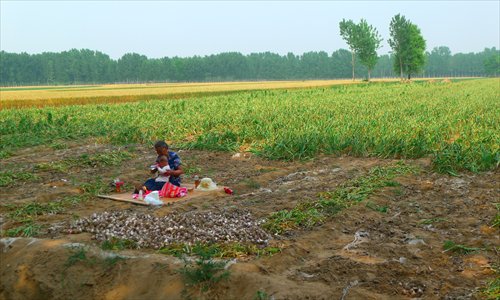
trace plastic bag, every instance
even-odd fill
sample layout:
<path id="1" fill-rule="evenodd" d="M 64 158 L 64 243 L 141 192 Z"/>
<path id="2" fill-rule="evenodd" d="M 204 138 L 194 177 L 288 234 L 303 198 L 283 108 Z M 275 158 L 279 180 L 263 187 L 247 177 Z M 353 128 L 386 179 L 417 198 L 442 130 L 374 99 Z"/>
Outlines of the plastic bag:
<path id="1" fill-rule="evenodd" d="M 158 191 L 154 191 L 150 193 L 144 198 L 144 200 L 145 202 L 151 205 L 163 205 L 164 203 L 160 200 L 159 196 L 159 192 Z"/>

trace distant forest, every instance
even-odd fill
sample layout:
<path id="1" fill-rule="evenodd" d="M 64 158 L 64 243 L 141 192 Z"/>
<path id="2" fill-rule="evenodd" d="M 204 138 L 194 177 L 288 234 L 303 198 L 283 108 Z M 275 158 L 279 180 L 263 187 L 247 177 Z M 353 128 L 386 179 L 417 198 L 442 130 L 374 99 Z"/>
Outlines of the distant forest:
<path id="1" fill-rule="evenodd" d="M 143 55 L 132 53 L 126 54 L 117 60 L 112 59 L 102 52 L 85 49 L 79 50 L 74 49 L 58 53 L 47 52 L 36 54 L 0 52 L 0 86 L 29 85 L 88 84 L 154 82 L 192 82 L 276 80 L 336 79 L 352 77 L 351 54 L 348 50 L 340 49 L 330 55 L 326 52 L 308 52 L 301 55 L 290 54 L 281 55 L 269 52 L 244 55 L 237 52 L 230 52 L 207 56 L 180 57 L 148 58 Z M 426 53 L 426 62 L 424 70 L 419 76 L 426 77 L 496 76 L 500 75 L 500 51 L 495 48 L 487 48 L 478 53 L 460 53 L 452 54 L 448 47 L 441 46 Z M 399 77 L 393 71 L 392 55 L 381 55 L 372 73 L 372 78 Z M 363 78 L 367 77 L 367 70 L 359 64 L 356 68 L 356 78 Z"/>

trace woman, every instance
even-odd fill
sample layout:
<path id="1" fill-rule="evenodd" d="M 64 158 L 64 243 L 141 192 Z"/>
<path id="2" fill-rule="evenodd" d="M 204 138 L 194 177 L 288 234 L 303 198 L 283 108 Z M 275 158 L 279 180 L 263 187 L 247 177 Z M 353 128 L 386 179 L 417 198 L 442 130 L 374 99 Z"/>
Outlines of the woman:
<path id="1" fill-rule="evenodd" d="M 184 173 L 182 167 L 182 163 L 180 158 L 176 152 L 170 151 L 168 150 L 169 148 L 168 144 L 164 141 L 157 141 L 154 145 L 156 151 L 158 155 L 156 161 L 157 165 L 161 156 L 167 156 L 170 169 L 163 174 L 165 176 L 169 176 L 169 182 L 176 186 L 180 186 L 181 182 L 181 178 L 180 176 Z M 157 181 L 153 178 L 150 178 L 144 183 L 144 187 L 151 191 L 157 191 L 161 190 L 165 182 Z M 151 170 L 152 175 L 157 172 L 157 168 Z"/>

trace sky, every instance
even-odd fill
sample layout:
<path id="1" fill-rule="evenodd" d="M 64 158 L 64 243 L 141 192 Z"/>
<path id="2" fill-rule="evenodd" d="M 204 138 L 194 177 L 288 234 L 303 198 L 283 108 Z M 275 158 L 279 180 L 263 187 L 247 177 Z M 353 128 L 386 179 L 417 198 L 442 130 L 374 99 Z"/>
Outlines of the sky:
<path id="1" fill-rule="evenodd" d="M 283 55 L 289 52 L 300 54 L 310 51 L 325 51 L 330 54 L 334 51 L 347 46 L 340 36 L 338 25 L 343 18 L 358 22 L 362 18 L 378 29 L 384 40 L 378 53 L 385 54 L 390 51 L 387 41 L 389 37 L 389 24 L 392 17 L 400 13 L 420 28 L 429 50 L 437 46 L 448 46 L 453 53 L 480 52 L 486 47 L 500 48 L 500 0 L 480 1 L 312 1 L 111 1 L 25 1 L 0 0 L 0 50 L 19 53 L 61 52 L 72 48 L 98 50 L 116 59 L 127 53 L 133 52 L 145 55 L 149 58 L 202 56 L 224 52 L 236 51 L 244 54 L 269 51 Z"/>

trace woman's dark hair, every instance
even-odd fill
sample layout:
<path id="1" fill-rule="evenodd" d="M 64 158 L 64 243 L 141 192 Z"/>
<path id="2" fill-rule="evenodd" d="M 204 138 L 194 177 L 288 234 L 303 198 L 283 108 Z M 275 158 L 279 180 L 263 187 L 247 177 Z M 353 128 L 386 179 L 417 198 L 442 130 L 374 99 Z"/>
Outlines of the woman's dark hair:
<path id="1" fill-rule="evenodd" d="M 164 147 L 168 149 L 169 148 L 168 144 L 164 141 L 157 141 L 154 145 L 155 148 L 164 148 Z"/>

